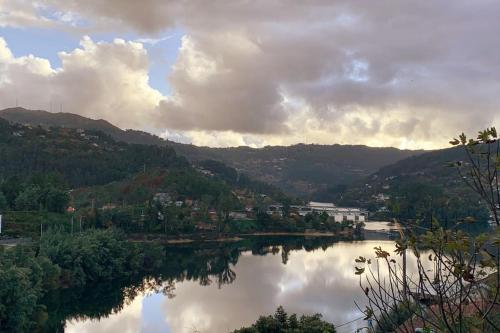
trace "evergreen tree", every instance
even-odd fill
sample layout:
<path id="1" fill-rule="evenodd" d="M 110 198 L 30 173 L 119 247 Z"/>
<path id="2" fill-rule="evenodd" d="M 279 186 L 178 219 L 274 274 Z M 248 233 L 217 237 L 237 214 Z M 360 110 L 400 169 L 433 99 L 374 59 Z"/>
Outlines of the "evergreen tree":
<path id="1" fill-rule="evenodd" d="M 295 330 L 299 328 L 299 323 L 296 314 L 292 314 L 291 316 L 290 314 L 288 321 L 289 329 L 291 330 Z"/>
<path id="2" fill-rule="evenodd" d="M 288 326 L 288 316 L 283 307 L 280 305 L 277 309 L 274 315 L 274 317 L 278 323 L 281 329 L 286 329 Z"/>
<path id="3" fill-rule="evenodd" d="M 1 190 L 0 193 L 0 213 L 5 211 L 6 209 L 7 211 L 8 205 L 7 200 L 5 196 Z"/>

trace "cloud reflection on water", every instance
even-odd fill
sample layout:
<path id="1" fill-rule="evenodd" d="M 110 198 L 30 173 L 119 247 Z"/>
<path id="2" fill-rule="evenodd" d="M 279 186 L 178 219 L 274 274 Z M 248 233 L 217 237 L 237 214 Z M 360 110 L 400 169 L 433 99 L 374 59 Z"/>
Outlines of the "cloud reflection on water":
<path id="1" fill-rule="evenodd" d="M 360 242 L 339 242 L 325 250 L 319 249 L 309 252 L 303 250 L 290 252 L 288 263 L 283 265 L 281 255 L 256 256 L 247 251 L 241 255 L 235 268 L 236 279 L 232 284 L 224 285 L 219 289 L 217 283 L 202 287 L 198 281 L 183 281 L 176 284 L 175 298 L 170 299 L 160 294 L 154 297 L 139 297 L 120 313 L 98 321 L 70 322 L 67 326 L 67 332 L 147 332 L 154 327 L 168 327 L 168 331 L 174 333 L 191 333 L 197 331 L 204 333 L 214 333 L 227 332 L 254 322 L 259 315 L 271 313 L 280 305 L 284 305 L 288 312 L 303 313 L 322 313 L 325 319 L 338 325 L 360 317 L 361 313 L 356 308 L 354 301 L 363 306 L 365 299 L 358 285 L 358 277 L 354 275 L 354 259 L 359 256 L 373 257 L 373 247 L 381 245 L 392 253 L 394 247 L 391 241 L 364 241 Z M 350 325 L 344 326 L 340 332 L 351 331 L 364 323 L 359 321 Z M 153 306 L 160 307 L 159 311 L 143 311 Z M 158 312 L 163 313 L 163 317 L 159 316 Z"/>

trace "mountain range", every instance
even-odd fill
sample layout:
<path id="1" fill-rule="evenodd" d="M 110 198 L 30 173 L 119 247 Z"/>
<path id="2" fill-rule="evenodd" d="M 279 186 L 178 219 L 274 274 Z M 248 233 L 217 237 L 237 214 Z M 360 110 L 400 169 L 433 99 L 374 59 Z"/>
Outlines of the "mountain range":
<path id="1" fill-rule="evenodd" d="M 360 145 L 338 145 L 298 144 L 290 146 L 268 146 L 261 148 L 240 147 L 220 148 L 202 147 L 165 140 L 155 135 L 145 132 L 131 129 L 123 130 L 102 119 L 96 120 L 69 113 L 53 113 L 41 110 L 31 110 L 18 107 L 0 110 L 0 117 L 12 123 L 44 127 L 45 128 L 56 127 L 100 131 L 110 136 L 114 139 L 125 143 L 173 147 L 178 155 L 183 156 L 193 163 L 208 160 L 220 161 L 255 179 L 260 180 L 280 188 L 291 195 L 307 198 L 321 199 L 320 193 L 326 189 L 339 185 L 348 185 L 358 182 L 381 169 L 411 157 L 415 158 L 425 153 L 420 150 L 402 150 L 390 147 L 384 148 L 371 147 Z"/>

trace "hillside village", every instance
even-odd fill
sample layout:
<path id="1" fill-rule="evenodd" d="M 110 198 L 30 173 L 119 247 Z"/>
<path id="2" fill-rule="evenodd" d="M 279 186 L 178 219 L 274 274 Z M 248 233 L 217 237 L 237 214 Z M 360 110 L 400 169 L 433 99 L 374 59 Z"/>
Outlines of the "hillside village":
<path id="1" fill-rule="evenodd" d="M 141 220 L 141 224 L 152 224 L 163 225 L 163 231 L 173 231 L 178 228 L 179 222 L 190 227 L 181 228 L 181 233 L 197 231 L 197 233 L 226 232 L 276 231 L 280 230 L 304 232 L 333 231 L 346 228 L 361 227 L 362 223 L 367 222 L 369 214 L 366 210 L 360 208 L 346 207 L 339 207 L 332 203 L 310 202 L 301 205 L 276 202 L 265 194 L 256 195 L 243 190 L 236 190 L 231 193 L 237 198 L 239 204 L 230 209 L 208 205 L 202 200 L 198 200 L 188 196 L 180 196 L 175 193 L 167 192 L 157 192 L 143 205 L 126 206 L 115 203 L 108 202 L 99 207 L 104 224 L 110 225 L 125 223 L 119 219 L 127 219 L 123 213 L 127 211 L 132 215 L 127 218 L 137 221 Z M 80 209 L 70 206 L 67 211 L 72 214 L 89 214 L 88 207 Z M 182 223 L 178 220 L 182 216 Z M 154 228 L 147 230 L 154 232 Z"/>

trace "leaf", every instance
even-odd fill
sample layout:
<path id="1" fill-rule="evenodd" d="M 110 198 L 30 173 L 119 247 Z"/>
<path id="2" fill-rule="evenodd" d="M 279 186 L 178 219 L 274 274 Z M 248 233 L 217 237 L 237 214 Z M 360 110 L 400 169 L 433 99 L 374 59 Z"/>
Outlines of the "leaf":
<path id="1" fill-rule="evenodd" d="M 371 308 L 367 307 L 366 306 L 366 310 L 363 313 L 365 314 L 365 318 L 362 320 L 367 320 L 372 318 L 374 316 L 374 312 Z"/>
<path id="2" fill-rule="evenodd" d="M 463 133 L 461 133 L 459 137 L 461 143 L 464 145 L 467 143 L 467 138 L 465 134 Z"/>
<path id="3" fill-rule="evenodd" d="M 494 138 L 496 139 L 498 137 L 497 132 L 495 127 L 491 127 L 490 130 L 490 135 Z"/>
<path id="4" fill-rule="evenodd" d="M 355 271 L 355 275 L 360 275 L 364 273 L 365 269 L 366 268 L 361 268 L 355 267 L 356 273 Z"/>
<path id="5" fill-rule="evenodd" d="M 384 250 L 379 246 L 380 247 L 374 247 L 376 256 L 378 258 L 386 258 L 391 255 L 386 251 Z"/>

